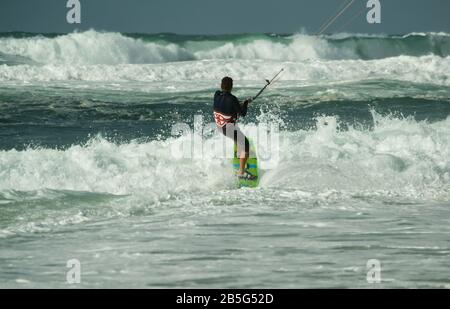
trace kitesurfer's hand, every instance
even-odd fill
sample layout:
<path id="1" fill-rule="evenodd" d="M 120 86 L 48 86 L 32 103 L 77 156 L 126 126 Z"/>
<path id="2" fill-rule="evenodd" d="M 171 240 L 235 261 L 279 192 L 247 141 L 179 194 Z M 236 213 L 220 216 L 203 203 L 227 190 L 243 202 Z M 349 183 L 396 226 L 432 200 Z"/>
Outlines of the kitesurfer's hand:
<path id="1" fill-rule="evenodd" d="M 245 100 L 244 103 L 244 104 L 248 104 L 252 102 L 253 100 L 253 98 L 249 98 Z"/>

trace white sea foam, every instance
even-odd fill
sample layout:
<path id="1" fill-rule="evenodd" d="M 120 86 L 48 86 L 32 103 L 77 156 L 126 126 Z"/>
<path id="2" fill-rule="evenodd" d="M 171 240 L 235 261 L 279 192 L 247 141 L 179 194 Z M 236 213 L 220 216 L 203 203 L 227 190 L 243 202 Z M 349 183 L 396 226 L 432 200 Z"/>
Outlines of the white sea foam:
<path id="1" fill-rule="evenodd" d="M 234 79 L 242 81 L 259 81 L 263 78 L 272 75 L 282 67 L 284 68 L 283 81 L 296 81 L 295 86 L 309 85 L 325 82 L 347 82 L 377 79 L 394 80 L 450 86 L 450 57 L 443 58 L 432 55 L 420 57 L 402 56 L 377 60 L 364 61 L 360 60 L 313 61 L 303 62 L 287 62 L 236 60 L 230 61 L 222 60 L 196 61 L 177 63 L 134 65 L 127 64 L 114 66 L 106 65 L 54 65 L 36 66 L 24 65 L 14 66 L 0 65 L 0 81 L 14 83 L 28 83 L 58 81 L 106 82 L 179 82 L 194 81 L 199 82 L 214 81 L 214 85 L 225 75 L 232 75 Z"/>
<path id="2" fill-rule="evenodd" d="M 424 34 L 430 37 L 422 51 L 413 50 L 416 45 L 405 41 L 409 36 L 396 38 L 384 37 L 379 38 L 382 42 L 373 43 L 370 36 L 342 36 L 348 40 L 342 43 L 339 36 L 319 37 L 300 34 L 282 38 L 268 38 L 261 36 L 214 41 L 187 41 L 177 44 L 151 38 L 133 38 L 117 33 L 104 33 L 92 30 L 84 32 L 77 32 L 51 38 L 40 36 L 22 38 L 0 37 L 0 55 L 4 64 L 0 65 L 0 81 L 14 83 L 52 82 L 57 81 L 108 82 L 206 81 L 217 80 L 225 75 L 230 75 L 239 80 L 260 80 L 271 75 L 282 67 L 286 69 L 283 80 L 298 81 L 300 85 L 320 82 L 347 81 L 355 81 L 376 78 L 445 85 L 450 85 L 450 57 L 446 51 L 449 45 L 442 34 Z M 442 55 L 433 54 L 433 50 L 441 50 Z M 418 33 L 410 36 L 421 37 Z"/>
<path id="3" fill-rule="evenodd" d="M 166 44 L 146 43 L 141 40 L 130 38 L 117 33 L 102 33 L 92 30 L 84 32 L 77 32 L 52 38 L 40 36 L 35 37 L 18 39 L 14 38 L 0 38 L 0 52 L 5 54 L 16 55 L 28 58 L 38 63 L 45 64 L 107 64 L 111 65 L 127 63 L 155 63 L 185 60 L 192 59 L 192 54 L 174 44 Z"/>
<path id="4" fill-rule="evenodd" d="M 101 137 L 95 137 L 85 145 L 75 145 L 64 150 L 40 148 L 30 148 L 23 151 L 9 150 L 0 152 L 0 199 L 4 212 L 3 224 L 0 228 L 0 237 L 7 237 L 21 233 L 48 232 L 58 227 L 88 222 L 97 218 L 118 218 L 151 213 L 157 208 L 173 214 L 171 208 L 182 207 L 183 211 L 190 211 L 198 215 L 204 212 L 222 212 L 227 210 L 224 204 L 249 200 L 262 205 L 274 199 L 285 199 L 285 203 L 277 200 L 277 207 L 300 207 L 298 203 L 319 206 L 348 204 L 347 208 L 364 200 L 389 201 L 396 203 L 447 202 L 450 197 L 450 137 L 449 133 L 450 118 L 434 123 L 380 116 L 374 112 L 375 128 L 369 129 L 350 128 L 346 130 L 339 130 L 339 120 L 335 117 L 318 117 L 316 128 L 292 132 L 282 131 L 280 135 L 280 162 L 271 169 L 263 170 L 259 188 L 252 190 L 235 190 L 233 173 L 229 159 L 210 159 L 213 154 L 210 147 L 204 147 L 204 158 L 195 160 L 173 158 L 171 151 L 172 147 L 186 140 L 187 136 L 175 137 L 157 141 L 136 141 L 120 144 L 113 143 Z M 250 124 L 242 128 L 248 134 L 255 126 Z M 218 136 L 205 140 L 210 142 Z"/>
<path id="5" fill-rule="evenodd" d="M 450 180 L 450 118 L 435 123 L 419 122 L 412 119 L 399 119 L 391 117 L 383 117 L 374 113 L 375 127 L 370 130 L 351 128 L 347 130 L 339 130 L 339 121 L 334 117 L 317 117 L 317 128 L 293 132 L 281 131 L 280 163 L 266 172 L 262 179 L 261 186 L 309 190 L 313 192 L 321 192 L 329 190 L 342 190 L 352 192 L 371 192 L 386 191 L 395 194 L 419 198 L 435 198 L 448 197 Z M 223 159 L 213 159 L 213 150 L 204 146 L 204 160 L 179 159 L 172 156 L 171 148 L 188 137 L 183 136 L 157 141 L 116 144 L 99 137 L 93 139 L 86 145 L 75 145 L 65 150 L 33 148 L 23 151 L 0 151 L 0 192 L 11 190 L 24 191 L 51 190 L 67 190 L 124 195 L 144 192 L 150 202 L 185 192 L 208 192 L 228 188 L 232 180 L 231 166 Z M 250 132 L 254 125 L 244 126 L 244 131 Z"/>

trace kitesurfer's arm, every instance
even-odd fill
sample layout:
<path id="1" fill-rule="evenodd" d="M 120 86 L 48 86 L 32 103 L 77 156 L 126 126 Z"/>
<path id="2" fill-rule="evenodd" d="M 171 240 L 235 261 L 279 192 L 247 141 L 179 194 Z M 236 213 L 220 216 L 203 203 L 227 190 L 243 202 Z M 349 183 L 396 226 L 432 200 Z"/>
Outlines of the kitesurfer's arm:
<path id="1" fill-rule="evenodd" d="M 237 115 L 244 117 L 246 116 L 248 108 L 248 105 L 251 101 L 251 99 L 248 99 L 241 103 L 235 98 L 234 104 L 234 108 Z"/>

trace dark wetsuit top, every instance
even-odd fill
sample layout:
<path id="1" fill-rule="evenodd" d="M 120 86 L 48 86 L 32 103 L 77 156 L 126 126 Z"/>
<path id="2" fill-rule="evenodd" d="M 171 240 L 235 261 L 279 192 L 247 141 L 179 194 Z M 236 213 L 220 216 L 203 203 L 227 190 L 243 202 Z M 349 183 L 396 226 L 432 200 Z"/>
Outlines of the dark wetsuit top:
<path id="1" fill-rule="evenodd" d="M 216 123 L 219 127 L 222 127 L 229 123 L 235 123 L 239 115 L 245 117 L 247 113 L 247 107 L 248 103 L 246 102 L 241 106 L 237 98 L 229 92 L 220 91 L 216 91 L 214 98 L 214 116 Z"/>

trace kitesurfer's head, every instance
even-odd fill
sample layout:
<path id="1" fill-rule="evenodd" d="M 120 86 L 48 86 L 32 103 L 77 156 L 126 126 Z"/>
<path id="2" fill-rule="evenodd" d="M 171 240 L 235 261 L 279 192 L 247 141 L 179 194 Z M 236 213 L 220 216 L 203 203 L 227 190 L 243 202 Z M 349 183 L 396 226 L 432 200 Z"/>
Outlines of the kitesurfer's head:
<path id="1" fill-rule="evenodd" d="M 222 91 L 224 91 L 231 92 L 233 87 L 233 79 L 227 76 L 223 78 L 221 82 L 221 87 Z"/>

